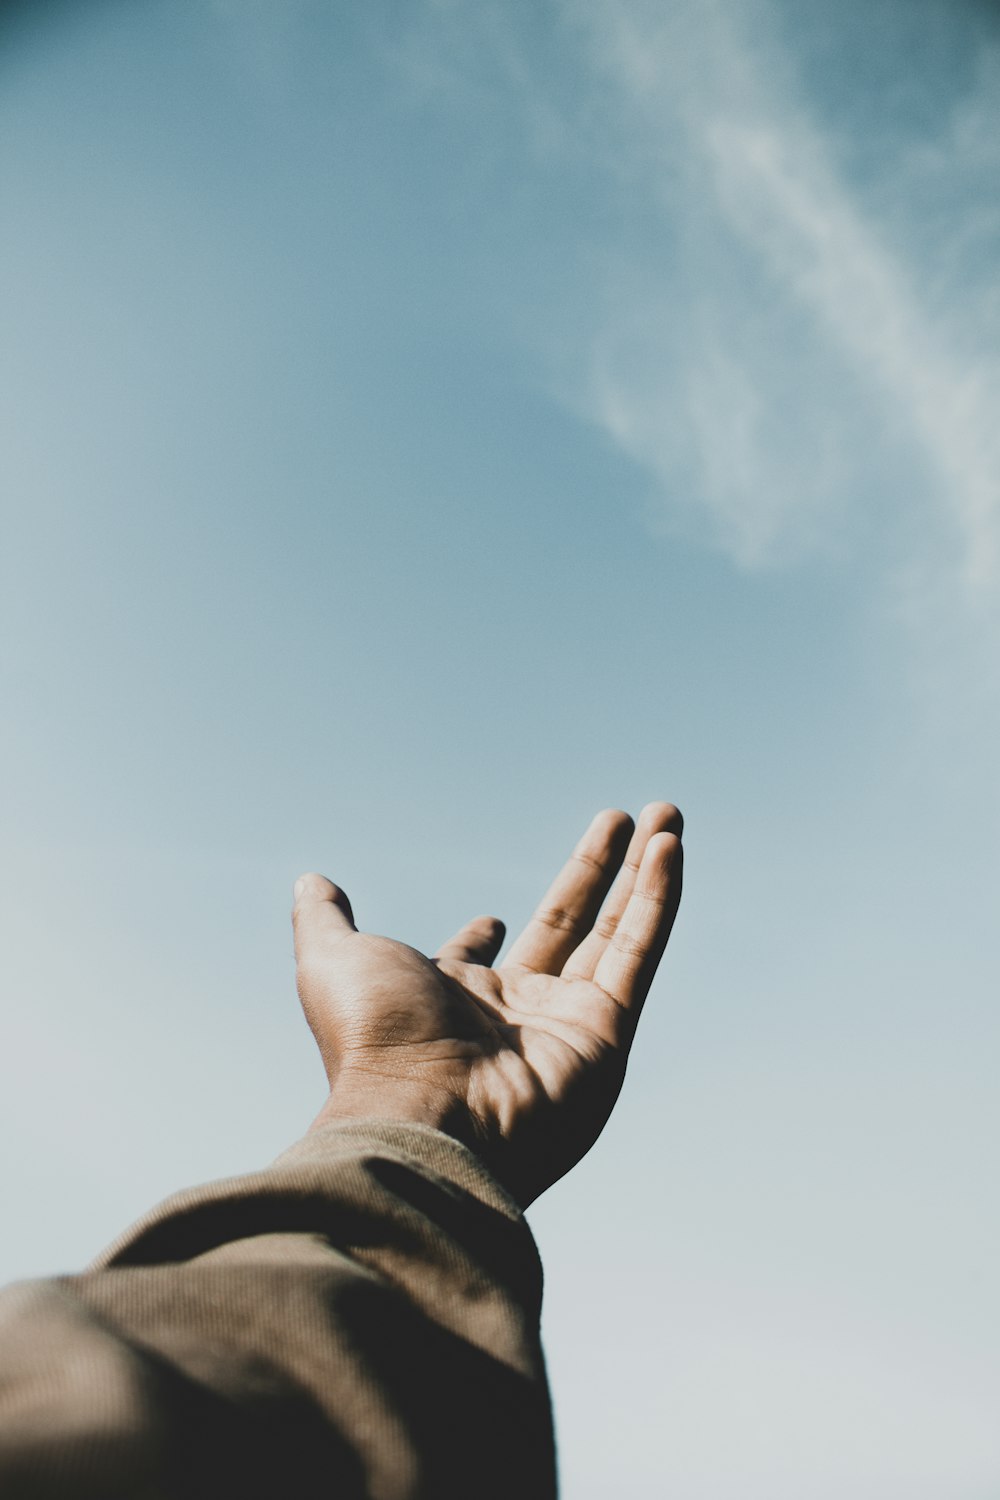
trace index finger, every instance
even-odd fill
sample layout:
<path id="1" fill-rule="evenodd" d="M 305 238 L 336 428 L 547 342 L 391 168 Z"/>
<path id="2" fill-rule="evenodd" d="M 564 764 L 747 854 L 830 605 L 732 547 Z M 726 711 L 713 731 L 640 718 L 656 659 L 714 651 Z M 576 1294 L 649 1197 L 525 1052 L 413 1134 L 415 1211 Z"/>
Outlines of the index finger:
<path id="1" fill-rule="evenodd" d="M 675 804 L 659 801 L 647 804 L 640 814 L 622 866 L 609 895 L 593 927 L 569 958 L 562 972 L 564 978 L 581 978 L 592 980 L 601 957 L 624 914 L 633 891 L 647 843 L 656 833 L 669 832 L 681 836 L 685 822 Z"/>
<path id="2" fill-rule="evenodd" d="M 622 811 L 608 809 L 594 818 L 560 873 L 550 887 L 525 930 L 514 943 L 505 960 L 504 966 L 524 966 L 539 972 L 558 974 L 568 957 L 591 927 L 624 857 L 633 826 L 631 818 Z"/>

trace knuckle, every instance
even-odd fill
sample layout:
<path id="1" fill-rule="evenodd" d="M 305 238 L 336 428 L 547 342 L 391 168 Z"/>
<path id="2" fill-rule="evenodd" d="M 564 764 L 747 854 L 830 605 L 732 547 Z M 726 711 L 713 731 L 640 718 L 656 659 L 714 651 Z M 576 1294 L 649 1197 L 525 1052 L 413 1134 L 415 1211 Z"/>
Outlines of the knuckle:
<path id="1" fill-rule="evenodd" d="M 562 908 L 555 907 L 541 909 L 536 915 L 536 920 L 541 924 L 555 931 L 568 932 L 574 931 L 577 925 L 577 919 L 573 914 Z"/>
<path id="2" fill-rule="evenodd" d="M 611 945 L 617 952 L 626 956 L 640 960 L 645 958 L 648 947 L 626 931 L 619 928 L 611 941 Z"/>
<path id="3" fill-rule="evenodd" d="M 579 848 L 572 855 L 573 862 L 581 864 L 601 874 L 605 872 L 608 863 L 607 859 L 603 858 L 587 849 Z"/>

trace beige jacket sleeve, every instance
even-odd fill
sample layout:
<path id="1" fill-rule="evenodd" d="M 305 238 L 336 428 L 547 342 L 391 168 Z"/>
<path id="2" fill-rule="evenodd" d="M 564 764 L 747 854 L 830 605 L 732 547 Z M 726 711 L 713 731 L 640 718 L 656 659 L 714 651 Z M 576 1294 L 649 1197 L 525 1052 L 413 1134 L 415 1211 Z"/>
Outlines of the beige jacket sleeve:
<path id="1" fill-rule="evenodd" d="M 81 1275 L 15 1286 L 0 1295 L 0 1494 L 7 1500 L 174 1500 L 330 1497 L 539 1500 L 556 1493 L 551 1420 L 539 1335 L 541 1269 L 532 1237 L 517 1207 L 471 1151 L 449 1137 L 424 1127 L 372 1121 L 329 1125 L 310 1133 L 267 1170 L 180 1193 L 143 1218 Z"/>

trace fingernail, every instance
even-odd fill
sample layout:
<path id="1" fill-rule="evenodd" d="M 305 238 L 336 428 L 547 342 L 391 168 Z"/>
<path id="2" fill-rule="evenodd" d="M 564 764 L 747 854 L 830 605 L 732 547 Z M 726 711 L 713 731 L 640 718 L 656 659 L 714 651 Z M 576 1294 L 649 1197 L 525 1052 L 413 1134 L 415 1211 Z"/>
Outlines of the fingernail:
<path id="1" fill-rule="evenodd" d="M 293 894 L 296 901 L 300 900 L 306 889 L 307 883 L 303 877 L 299 877 L 296 881 L 293 888 Z"/>

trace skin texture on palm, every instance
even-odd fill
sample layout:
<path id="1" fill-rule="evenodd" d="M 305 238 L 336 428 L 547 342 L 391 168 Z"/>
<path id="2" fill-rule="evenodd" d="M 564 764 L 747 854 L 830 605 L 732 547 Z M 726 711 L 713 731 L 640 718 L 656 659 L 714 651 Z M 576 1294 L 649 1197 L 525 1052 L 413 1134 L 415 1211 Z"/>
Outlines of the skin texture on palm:
<path id="1" fill-rule="evenodd" d="M 670 933 L 682 891 L 682 818 L 672 803 L 651 803 L 635 824 L 623 811 L 598 813 L 501 966 L 492 967 L 504 938 L 504 925 L 493 917 L 476 917 L 431 958 L 397 941 L 357 931 L 347 896 L 322 875 L 309 874 L 296 881 L 294 913 L 298 991 L 327 1072 L 331 1093 L 316 1122 L 372 1117 L 428 1124 L 451 1134 L 475 1150 L 524 1207 L 573 1166 L 595 1142 L 617 1099 L 639 1014 Z"/>

